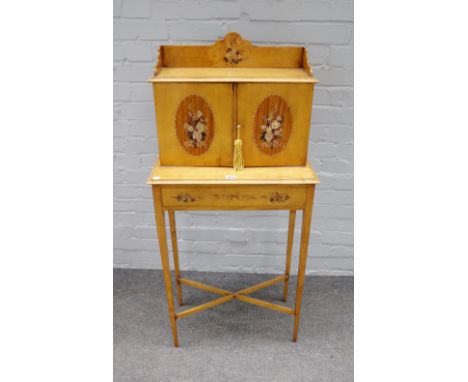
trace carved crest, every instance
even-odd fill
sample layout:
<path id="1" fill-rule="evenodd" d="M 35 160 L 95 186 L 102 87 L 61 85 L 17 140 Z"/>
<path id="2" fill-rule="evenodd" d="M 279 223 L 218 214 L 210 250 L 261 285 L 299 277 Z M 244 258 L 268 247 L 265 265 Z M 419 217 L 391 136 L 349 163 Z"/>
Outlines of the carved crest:
<path id="1" fill-rule="evenodd" d="M 284 99 L 277 95 L 271 95 L 262 101 L 262 103 L 258 106 L 254 122 L 254 138 L 257 146 L 260 151 L 268 155 L 274 155 L 281 151 L 286 145 L 290 136 L 292 127 L 292 116 L 288 105 Z"/>
<path id="2" fill-rule="evenodd" d="M 177 110 L 176 117 L 176 133 L 180 143 L 187 152 L 193 155 L 200 155 L 208 150 L 214 135 L 214 121 L 212 112 L 207 102 L 201 97 L 197 95 L 190 95 L 181 102 Z"/>
<path id="3" fill-rule="evenodd" d="M 247 60 L 248 55 L 249 51 L 252 47 L 250 41 L 244 40 L 238 33 L 232 32 L 226 35 L 223 40 L 218 40 L 215 45 L 216 46 L 220 47 L 222 52 L 224 52 L 223 61 L 228 65 L 235 66 L 243 61 Z"/>
<path id="4" fill-rule="evenodd" d="M 239 34 L 233 32 L 226 35 L 224 39 L 220 42 L 225 45 L 225 49 L 224 60 L 227 64 L 237 64 L 245 60 L 246 60 L 245 51 L 252 45 L 247 41 L 243 40 Z"/>

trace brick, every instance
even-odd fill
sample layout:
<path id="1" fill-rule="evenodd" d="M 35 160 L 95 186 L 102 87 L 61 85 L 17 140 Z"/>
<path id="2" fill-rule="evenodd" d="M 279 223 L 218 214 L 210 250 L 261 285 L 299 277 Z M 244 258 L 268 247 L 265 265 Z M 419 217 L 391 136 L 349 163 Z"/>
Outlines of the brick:
<path id="1" fill-rule="evenodd" d="M 180 19 L 182 15 L 182 10 L 183 4 L 173 1 L 152 1 L 152 5 L 151 10 L 152 18 L 158 20 L 169 20 Z"/>
<path id="2" fill-rule="evenodd" d="M 141 137 L 151 139 L 156 139 L 156 133 L 155 124 L 153 120 L 133 120 L 130 128 L 129 129 L 129 133 L 134 137 Z"/>
<path id="3" fill-rule="evenodd" d="M 135 200 L 137 201 L 133 201 L 132 205 L 134 209 L 135 212 L 153 213 L 154 207 L 153 202 L 150 200 Z M 149 174 L 145 171 L 143 174 L 140 170 L 140 174 L 136 171 L 134 171 L 134 174 L 139 174 L 134 176 L 138 177 L 138 181 L 135 183 L 141 184 L 145 182 L 148 175 Z"/>
<path id="4" fill-rule="evenodd" d="M 353 248 L 354 247 L 350 246 L 338 245 L 340 246 L 332 246 L 329 250 L 329 256 L 334 257 L 339 257 L 343 258 L 344 257 L 353 258 Z"/>
<path id="5" fill-rule="evenodd" d="M 329 85 L 336 86 L 352 86 L 354 82 L 353 71 L 349 69 L 334 69 L 336 68 L 322 69 L 319 68 L 314 70 L 314 74 L 320 81 L 321 86 Z"/>
<path id="6" fill-rule="evenodd" d="M 354 131 L 352 127 L 347 125 L 341 125 L 337 124 L 335 125 L 330 125 L 327 134 L 327 140 L 331 143 L 343 143 L 341 142 L 349 143 L 353 141 Z"/>
<path id="7" fill-rule="evenodd" d="M 354 146 L 351 142 L 347 144 L 339 144 L 337 147 L 337 155 L 338 157 L 349 161 L 349 162 L 353 162 L 354 154 Z"/>
<path id="8" fill-rule="evenodd" d="M 113 208 L 115 212 L 131 212 L 132 210 L 132 208 L 130 200 L 117 200 L 114 198 Z"/>
<path id="9" fill-rule="evenodd" d="M 324 88 L 320 87 L 315 87 L 314 92 L 313 100 L 313 104 L 314 106 L 319 105 L 330 105 L 330 98 L 328 90 Z"/>
<path id="10" fill-rule="evenodd" d="M 187 20 L 200 19 L 208 20 L 217 19 L 238 19 L 241 15 L 241 7 L 239 2 L 214 1 L 210 1 L 208 6 L 202 7 L 199 2 L 192 1 L 188 1 L 183 4 L 181 11 L 182 14 L 181 17 Z"/>
<path id="11" fill-rule="evenodd" d="M 323 232 L 322 237 L 322 242 L 324 243 L 337 245 L 342 244 L 352 245 L 353 243 L 353 234 L 344 232 L 339 232 L 333 231 L 335 232 Z"/>
<path id="12" fill-rule="evenodd" d="M 338 218 L 339 219 L 327 219 L 317 218 L 316 220 L 314 215 L 313 220 L 314 220 L 313 225 L 317 229 L 321 231 L 327 230 L 330 231 L 340 231 L 353 233 L 353 220 L 346 220 Z"/>
<path id="13" fill-rule="evenodd" d="M 121 101 L 129 101 L 131 97 L 131 92 L 130 94 L 131 89 L 129 85 L 125 84 L 114 84 L 114 90 L 113 94 L 114 96 L 114 100 Z"/>
<path id="14" fill-rule="evenodd" d="M 322 65 L 326 63 L 330 52 L 330 48 L 328 46 L 324 45 L 307 45 L 308 60 L 309 64 L 313 66 Z"/>
<path id="15" fill-rule="evenodd" d="M 341 206 L 319 205 L 315 205 L 314 208 L 314 218 L 335 219 L 353 219 L 354 213 L 353 206 Z"/>
<path id="16" fill-rule="evenodd" d="M 113 180 L 114 184 L 118 184 L 124 182 L 124 171 L 123 169 L 114 167 L 113 172 Z"/>
<path id="17" fill-rule="evenodd" d="M 136 213 L 133 212 L 129 213 L 120 213 L 117 219 L 117 222 L 123 225 L 145 225 L 154 224 L 155 220 L 154 219 L 154 213 Z"/>
<path id="18" fill-rule="evenodd" d="M 203 253 L 218 253 L 220 249 L 220 246 L 218 242 L 214 241 L 202 241 L 198 240 L 193 242 L 191 247 L 194 252 Z"/>
<path id="19" fill-rule="evenodd" d="M 122 107 L 122 119 L 150 120 L 154 119 L 154 105 L 151 103 L 146 103 L 141 102 L 137 103 L 125 103 Z"/>
<path id="20" fill-rule="evenodd" d="M 151 102 L 153 101 L 153 97 L 152 88 L 150 84 L 145 83 L 143 84 L 133 84 L 132 87 L 132 95 L 131 99 L 134 101 L 142 101 Z"/>
<path id="21" fill-rule="evenodd" d="M 149 18 L 151 15 L 151 7 L 150 0 L 123 0 L 121 16 L 125 18 Z"/>
<path id="22" fill-rule="evenodd" d="M 161 22 L 149 22 L 145 20 L 138 20 L 116 19 L 114 21 L 114 40 L 133 40 L 137 39 L 154 41 L 161 40 L 166 40 L 168 37 L 168 29 L 166 24 Z"/>
<path id="23" fill-rule="evenodd" d="M 330 66 L 337 67 L 343 67 L 352 68 L 354 63 L 354 50 L 352 46 L 334 46 L 330 48 L 330 53 L 328 62 Z"/>
<path id="24" fill-rule="evenodd" d="M 125 151 L 126 153 L 135 154 L 147 153 L 151 148 L 152 144 L 153 143 L 143 138 L 138 138 L 128 137 L 125 141 Z"/>
<path id="25" fill-rule="evenodd" d="M 315 21 L 330 20 L 332 15 L 331 10 L 331 5 L 324 2 L 286 2 L 254 1 L 250 1 L 245 4 L 245 10 L 251 20 L 285 21 L 300 21 L 304 20 L 311 21 Z"/>
<path id="26" fill-rule="evenodd" d="M 260 42 L 270 42 L 274 43 L 283 42 L 313 44 L 345 44 L 350 39 L 351 27 L 347 25 L 328 23 L 309 24 L 275 23 L 257 23 L 235 22 L 228 25 L 229 30 L 236 31 L 240 33 L 247 38 L 253 41 Z"/>
<path id="27" fill-rule="evenodd" d="M 121 199 L 131 199 L 138 198 L 139 194 L 139 190 L 138 187 L 136 187 L 129 185 L 120 184 L 114 186 L 114 198 Z"/>
<path id="28" fill-rule="evenodd" d="M 156 227 L 154 226 L 135 226 L 134 229 L 134 234 L 135 238 L 152 239 L 153 239 L 157 238 L 157 234 Z"/>
<path id="29" fill-rule="evenodd" d="M 148 171 L 144 170 L 139 169 L 139 170 L 128 169 L 125 174 L 125 181 L 129 184 L 145 184 L 148 177 Z M 139 210 L 136 208 L 142 205 L 140 202 L 135 202 L 135 211 L 138 212 L 151 212 L 151 210 Z M 146 206 L 148 201 L 144 201 Z"/>
<path id="30" fill-rule="evenodd" d="M 330 106 L 324 106 L 318 105 L 314 106 L 312 116 L 312 123 L 324 123 L 331 124 L 329 123 L 344 124 L 352 124 L 353 120 L 353 109 L 351 108 L 340 107 Z"/>
<path id="31" fill-rule="evenodd" d="M 320 166 L 320 170 L 323 171 L 330 173 L 349 173 L 349 172 L 352 167 L 351 163 L 348 161 L 340 159 L 325 159 L 323 160 L 322 161 L 322 165 Z"/>
<path id="32" fill-rule="evenodd" d="M 114 227 L 114 240 L 117 241 L 124 239 L 127 239 L 133 237 L 134 233 L 134 227 L 132 226 L 122 226 L 118 227 Z"/>
<path id="33" fill-rule="evenodd" d="M 312 125 L 319 123 L 331 123 L 335 122 L 336 123 L 340 121 L 342 113 L 342 109 L 341 108 L 325 106 L 318 105 L 314 105 L 313 109 L 312 118 Z"/>
<path id="34" fill-rule="evenodd" d="M 182 25 L 178 22 L 169 22 L 169 35 L 171 39 L 185 40 L 196 41 L 212 41 L 216 39 L 224 36 L 226 32 L 220 23 L 196 22 L 186 22 Z"/>
<path id="35" fill-rule="evenodd" d="M 114 43 L 113 50 L 113 61 L 115 62 L 122 61 L 124 58 L 124 54 L 123 47 L 118 43 Z"/>
<path id="36" fill-rule="evenodd" d="M 322 124 L 314 124 L 311 129 L 310 132 L 310 141 L 320 141 L 324 142 L 327 141 L 328 133 L 329 135 L 329 130 L 330 126 Z M 309 151 L 310 153 L 310 148 L 311 146 L 309 144 Z"/>
<path id="37" fill-rule="evenodd" d="M 191 225 L 200 227 L 216 227 L 218 224 L 218 217 L 219 213 L 217 212 L 201 212 L 197 211 L 197 212 L 192 213 Z"/>
<path id="38" fill-rule="evenodd" d="M 317 204 L 323 205 L 327 204 L 336 205 L 352 205 L 354 200 L 354 195 L 352 191 L 318 191 L 315 200 Z"/>
<path id="39" fill-rule="evenodd" d="M 184 228 L 179 230 L 178 236 L 180 239 L 192 241 L 221 241 L 224 239 L 225 231 L 224 229 L 210 228 L 199 229 L 198 227 L 192 227 L 190 228 Z"/>
<path id="40" fill-rule="evenodd" d="M 330 257 L 328 258 L 314 258 L 309 260 L 308 268 L 311 269 L 312 273 L 317 273 L 325 275 L 332 275 L 336 273 L 343 274 L 345 273 L 339 271 L 348 271 L 351 275 L 353 271 L 353 258 L 336 258 Z"/>
<path id="41" fill-rule="evenodd" d="M 354 187 L 354 179 L 351 177 L 337 177 L 334 182 L 334 185 L 337 190 L 352 190 Z"/>
<path id="42" fill-rule="evenodd" d="M 141 168 L 141 162 L 140 155 L 134 154 L 122 153 L 124 154 L 119 154 L 114 157 L 114 165 L 125 169 L 134 169 Z"/>
<path id="43" fill-rule="evenodd" d="M 115 17 L 119 17 L 121 16 L 121 12 L 122 0 L 114 0 L 113 3 L 113 16 Z"/>
<path id="44" fill-rule="evenodd" d="M 123 152 L 125 143 L 125 139 L 123 137 L 115 136 L 114 135 L 113 142 L 113 146 L 114 152 Z"/>
<path id="45" fill-rule="evenodd" d="M 155 153 L 147 154 L 140 154 L 139 157 L 141 161 L 141 166 L 146 168 L 151 169 L 155 162 L 157 154 L 157 146 L 155 149 Z"/>
<path id="46" fill-rule="evenodd" d="M 117 65 L 115 69 L 114 76 L 114 80 L 117 82 L 137 82 L 144 83 L 151 76 L 153 64 L 133 64 L 131 65 Z"/>
<path id="47" fill-rule="evenodd" d="M 345 21 L 353 21 L 353 16 L 354 6 L 353 2 L 345 2 L 341 3 L 336 3 L 332 5 L 332 19 L 334 20 Z"/>
<path id="48" fill-rule="evenodd" d="M 327 89 L 329 96 L 330 104 L 336 106 L 354 106 L 354 93 L 353 88 L 347 87 L 349 88 L 329 88 Z"/>
<path id="49" fill-rule="evenodd" d="M 151 43 L 140 43 L 133 42 L 129 43 L 123 43 L 124 56 L 128 61 L 137 62 L 153 62 L 153 48 Z M 149 78 L 149 73 L 148 76 Z"/>
<path id="50" fill-rule="evenodd" d="M 332 143 L 328 142 L 320 142 L 322 143 L 317 143 L 312 145 L 310 148 L 311 153 L 314 157 L 319 158 L 327 158 L 334 157 L 336 149 L 336 145 Z"/>
<path id="51" fill-rule="evenodd" d="M 113 125 L 114 129 L 114 136 L 119 136 L 123 138 L 124 138 L 128 135 L 129 129 L 128 131 L 129 125 L 128 121 L 116 120 L 118 121 L 114 121 Z"/>

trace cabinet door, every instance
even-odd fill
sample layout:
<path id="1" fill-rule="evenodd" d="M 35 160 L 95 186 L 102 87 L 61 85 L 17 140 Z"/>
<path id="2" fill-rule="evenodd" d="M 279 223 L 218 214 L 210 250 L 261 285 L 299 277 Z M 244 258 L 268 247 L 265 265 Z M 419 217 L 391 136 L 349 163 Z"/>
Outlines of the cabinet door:
<path id="1" fill-rule="evenodd" d="M 243 83 L 238 85 L 237 92 L 237 123 L 241 125 L 241 133 L 245 166 L 284 166 L 305 165 L 307 160 L 308 140 L 312 102 L 313 84 L 271 83 Z"/>
<path id="2" fill-rule="evenodd" d="M 231 84 L 215 83 L 154 83 L 154 90 L 160 159 L 161 165 L 196 166 L 231 166 L 233 153 L 233 92 Z"/>

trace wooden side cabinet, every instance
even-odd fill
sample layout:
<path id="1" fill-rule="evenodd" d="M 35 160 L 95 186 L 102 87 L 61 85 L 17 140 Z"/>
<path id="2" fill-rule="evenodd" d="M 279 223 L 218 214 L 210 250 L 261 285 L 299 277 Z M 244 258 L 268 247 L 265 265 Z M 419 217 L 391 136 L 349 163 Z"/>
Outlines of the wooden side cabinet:
<path id="1" fill-rule="evenodd" d="M 292 340 L 297 339 L 315 188 L 319 181 L 308 161 L 308 145 L 314 87 L 318 80 L 314 77 L 304 47 L 255 46 L 236 33 L 231 33 L 209 46 L 160 46 L 153 75 L 149 80 L 154 94 L 159 150 L 159 157 L 148 180 L 152 189 L 160 251 L 174 344 L 178 346 L 177 320 L 187 316 L 235 299 L 294 316 Z M 176 228 L 176 212 L 193 210 L 290 210 L 284 273 L 265 282 L 237 291 L 227 291 L 184 278 L 180 273 Z M 279 283 L 283 283 L 283 301 L 287 299 L 295 219 L 297 210 L 303 211 L 302 220 L 296 299 L 293 307 L 261 300 L 250 296 L 252 292 Z M 183 303 L 182 286 L 191 286 L 220 296 L 216 299 L 202 305 L 182 310 L 175 308 L 169 265 L 168 248 L 165 225 L 167 212 L 169 222 L 175 269 L 175 282 L 179 306 Z"/>

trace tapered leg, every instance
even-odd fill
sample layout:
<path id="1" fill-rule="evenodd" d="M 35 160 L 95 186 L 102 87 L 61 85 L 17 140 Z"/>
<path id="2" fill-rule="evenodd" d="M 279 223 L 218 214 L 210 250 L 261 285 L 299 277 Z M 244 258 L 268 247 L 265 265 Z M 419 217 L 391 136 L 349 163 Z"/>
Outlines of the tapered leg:
<path id="1" fill-rule="evenodd" d="M 296 210 L 291 210 L 289 216 L 288 232 L 287 249 L 286 259 L 285 274 L 287 277 L 284 283 L 283 299 L 285 303 L 287 300 L 288 288 L 290 269 L 292 253 L 292 249 L 294 233 L 296 214 Z"/>
<path id="2" fill-rule="evenodd" d="M 312 209 L 314 195 L 315 185 L 312 185 L 308 187 L 305 207 L 303 212 L 301 234 L 300 252 L 298 270 L 297 282 L 294 325 L 292 341 L 296 342 L 297 338 L 302 298 L 302 294 L 305 274 L 306 264 L 308 252 L 308 247 L 310 232 Z"/>
<path id="3" fill-rule="evenodd" d="M 177 241 L 176 228 L 175 218 L 175 214 L 173 210 L 168 211 L 169 218 L 171 238 L 172 246 L 174 261 L 176 284 L 177 295 L 178 299 L 178 303 L 180 306 L 183 305 L 182 296 L 182 289 L 180 281 L 180 274 L 179 261 Z"/>
<path id="4" fill-rule="evenodd" d="M 168 305 L 170 323 L 172 329 L 173 339 L 175 347 L 179 346 L 177 331 L 172 286 L 171 281 L 169 261 L 167 243 L 164 212 L 162 207 L 161 192 L 161 188 L 158 186 L 153 186 L 153 198 L 155 213 L 161 259 Z"/>

